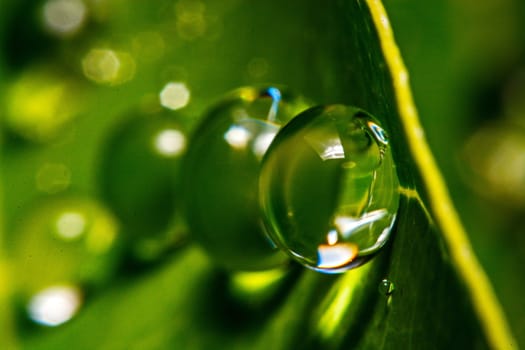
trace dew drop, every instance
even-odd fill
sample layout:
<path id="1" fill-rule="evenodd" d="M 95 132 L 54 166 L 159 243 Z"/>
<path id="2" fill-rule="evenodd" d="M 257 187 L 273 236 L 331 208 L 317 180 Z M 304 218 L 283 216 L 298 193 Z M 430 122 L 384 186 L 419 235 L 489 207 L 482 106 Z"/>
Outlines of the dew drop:
<path id="1" fill-rule="evenodd" d="M 394 283 L 387 279 L 383 279 L 380 283 L 378 287 L 379 292 L 383 295 L 387 296 L 391 295 L 394 291 L 395 290 L 395 286 Z"/>
<path id="2" fill-rule="evenodd" d="M 339 273 L 360 265 L 380 250 L 388 240 L 397 212 L 399 199 L 398 182 L 386 132 L 371 115 L 354 107 L 338 105 L 311 108 L 297 116 L 280 131 L 267 152 L 263 161 L 259 183 L 260 201 L 265 225 L 272 242 L 308 268 L 327 273 Z"/>
<path id="3" fill-rule="evenodd" d="M 257 181 L 261 159 L 281 126 L 299 112 L 306 108 L 305 103 L 285 90 L 273 87 L 259 88 L 247 87 L 235 91 L 209 111 L 190 141 L 184 166 L 183 185 L 185 192 L 186 214 L 191 233 L 218 265 L 231 270 L 261 270 L 281 264 L 287 258 L 269 243 L 262 231 L 258 204 Z"/>

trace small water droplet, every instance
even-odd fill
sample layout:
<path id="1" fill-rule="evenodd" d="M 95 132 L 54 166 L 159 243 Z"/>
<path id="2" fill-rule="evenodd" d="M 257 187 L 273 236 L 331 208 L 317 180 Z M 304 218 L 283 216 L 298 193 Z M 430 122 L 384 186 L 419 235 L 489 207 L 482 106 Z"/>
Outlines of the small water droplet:
<path id="1" fill-rule="evenodd" d="M 397 213 L 399 198 L 397 176 L 388 143 L 386 132 L 372 116 L 361 110 L 350 106 L 334 105 L 312 108 L 302 113 L 285 126 L 275 138 L 264 158 L 260 178 L 260 197 L 263 216 L 268 233 L 273 242 L 293 258 L 309 268 L 328 273 L 342 272 L 362 264 L 379 251 L 388 240 Z M 287 214 L 293 212 L 293 217 Z"/>
<path id="2" fill-rule="evenodd" d="M 380 283 L 378 289 L 380 293 L 386 296 L 387 296 L 391 295 L 394 291 L 395 290 L 395 286 L 394 283 L 387 279 L 383 279 Z"/>
<path id="3" fill-rule="evenodd" d="M 235 270 L 257 270 L 278 265 L 284 261 L 285 255 L 275 250 L 267 240 L 261 228 L 258 203 L 257 182 L 261 159 L 281 126 L 306 107 L 302 100 L 294 97 L 285 90 L 273 87 L 261 88 L 246 87 L 235 91 L 209 111 L 190 141 L 184 168 L 183 185 L 185 191 L 186 213 L 191 232 L 218 265 Z"/>

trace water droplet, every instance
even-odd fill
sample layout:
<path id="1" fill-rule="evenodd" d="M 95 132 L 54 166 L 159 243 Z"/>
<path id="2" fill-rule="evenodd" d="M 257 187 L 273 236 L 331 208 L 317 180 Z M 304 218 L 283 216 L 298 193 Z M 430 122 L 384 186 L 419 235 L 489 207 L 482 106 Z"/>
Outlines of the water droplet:
<path id="1" fill-rule="evenodd" d="M 160 257 L 163 249 L 169 249 L 173 244 L 177 244 L 180 238 L 179 234 L 173 231 L 180 197 L 178 186 L 178 174 L 181 161 L 187 146 L 186 132 L 179 115 L 171 115 L 165 109 L 161 113 L 150 115 L 132 115 L 117 126 L 106 142 L 101 157 L 99 180 L 102 196 L 121 221 L 125 235 L 129 240 L 131 255 L 140 260 L 150 260 Z M 152 246 L 158 247 L 157 253 L 152 253 Z"/>
<path id="2" fill-rule="evenodd" d="M 55 197 L 37 202 L 22 219 L 21 223 L 9 238 L 9 250 L 12 259 L 13 279 L 17 293 L 25 305 L 29 317 L 36 322 L 48 326 L 56 326 L 69 320 L 80 308 L 82 301 L 82 291 L 84 287 L 95 289 L 107 283 L 115 271 L 117 263 L 120 257 L 118 224 L 109 211 L 98 202 L 91 198 L 69 197 Z"/>
<path id="3" fill-rule="evenodd" d="M 284 90 L 272 87 L 258 89 L 249 87 L 237 90 L 211 109 L 190 141 L 184 168 L 183 180 L 187 217 L 191 232 L 218 265 L 235 270 L 258 270 L 278 265 L 284 261 L 285 256 L 273 248 L 263 234 L 260 222 L 257 188 L 257 180 L 262 157 L 281 126 L 306 107 L 303 101 Z"/>
<path id="4" fill-rule="evenodd" d="M 380 293 L 386 296 L 387 296 L 391 295 L 394 291 L 395 289 L 395 285 L 391 281 L 387 279 L 383 279 L 380 283 L 378 289 Z"/>
<path id="5" fill-rule="evenodd" d="M 350 106 L 335 105 L 312 108 L 302 113 L 285 126 L 275 138 L 264 158 L 260 178 L 260 197 L 263 216 L 268 233 L 273 242 L 293 258 L 309 268 L 328 273 L 342 272 L 362 264 L 381 249 L 388 239 L 397 213 L 399 198 L 397 177 L 385 131 L 374 118 L 362 110 Z"/>

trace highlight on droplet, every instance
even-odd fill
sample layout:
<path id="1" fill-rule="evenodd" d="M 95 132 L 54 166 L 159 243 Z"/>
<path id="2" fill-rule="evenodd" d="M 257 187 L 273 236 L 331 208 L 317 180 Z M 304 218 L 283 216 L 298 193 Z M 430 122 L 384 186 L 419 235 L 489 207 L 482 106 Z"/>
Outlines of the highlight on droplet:
<path id="1" fill-rule="evenodd" d="M 155 148 L 160 155 L 167 157 L 174 157 L 178 156 L 182 154 L 186 148 L 186 137 L 181 131 L 174 129 L 166 129 L 161 131 L 155 136 L 154 140 L 154 144 Z"/>

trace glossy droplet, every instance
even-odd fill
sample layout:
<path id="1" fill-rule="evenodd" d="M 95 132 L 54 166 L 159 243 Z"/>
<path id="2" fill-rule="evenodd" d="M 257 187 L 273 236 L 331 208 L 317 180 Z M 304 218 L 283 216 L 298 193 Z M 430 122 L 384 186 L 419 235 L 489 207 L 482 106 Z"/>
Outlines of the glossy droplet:
<path id="1" fill-rule="evenodd" d="M 394 283 L 387 279 L 383 279 L 380 283 L 378 289 L 381 294 L 388 296 L 392 294 L 394 292 L 395 288 Z"/>
<path id="2" fill-rule="evenodd" d="M 287 91 L 272 87 L 258 89 L 254 88 L 243 88 L 231 94 L 208 112 L 190 142 L 184 169 L 184 184 L 187 220 L 192 234 L 201 244 L 217 264 L 230 269 L 251 270 L 263 269 L 277 265 L 284 261 L 285 255 L 275 250 L 262 232 L 258 205 L 257 182 L 261 159 L 281 126 L 306 107 L 299 98 L 293 98 Z"/>
<path id="3" fill-rule="evenodd" d="M 264 158 L 260 179 L 260 196 L 264 219 L 268 233 L 273 242 L 296 260 L 312 269 L 329 273 L 342 272 L 361 264 L 380 250 L 389 238 L 398 207 L 398 181 L 389 146 L 389 140 L 384 130 L 373 117 L 361 110 L 350 106 L 334 105 L 332 106 L 311 108 L 295 118 L 280 131 Z"/>
<path id="4" fill-rule="evenodd" d="M 180 235 L 175 229 L 175 217 L 181 196 L 178 189 L 178 174 L 181 161 L 187 147 L 186 133 L 177 115 L 161 113 L 152 115 L 131 115 L 123 122 L 117 125 L 114 132 L 110 135 L 103 150 L 99 176 L 99 182 L 103 198 L 121 221 L 124 234 L 134 257 L 143 260 L 156 259 L 162 252 L 178 242 Z"/>
<path id="5" fill-rule="evenodd" d="M 120 258 L 119 237 L 119 229 L 115 218 L 99 203 L 90 199 L 75 197 L 60 197 L 39 202 L 25 215 L 20 219 L 18 228 L 8 236 L 9 252 L 12 263 L 15 291 L 24 304 L 29 317 L 36 322 L 48 326 L 55 326 L 65 322 L 75 315 L 82 303 L 83 287 L 96 288 L 106 283 L 113 274 Z"/>

